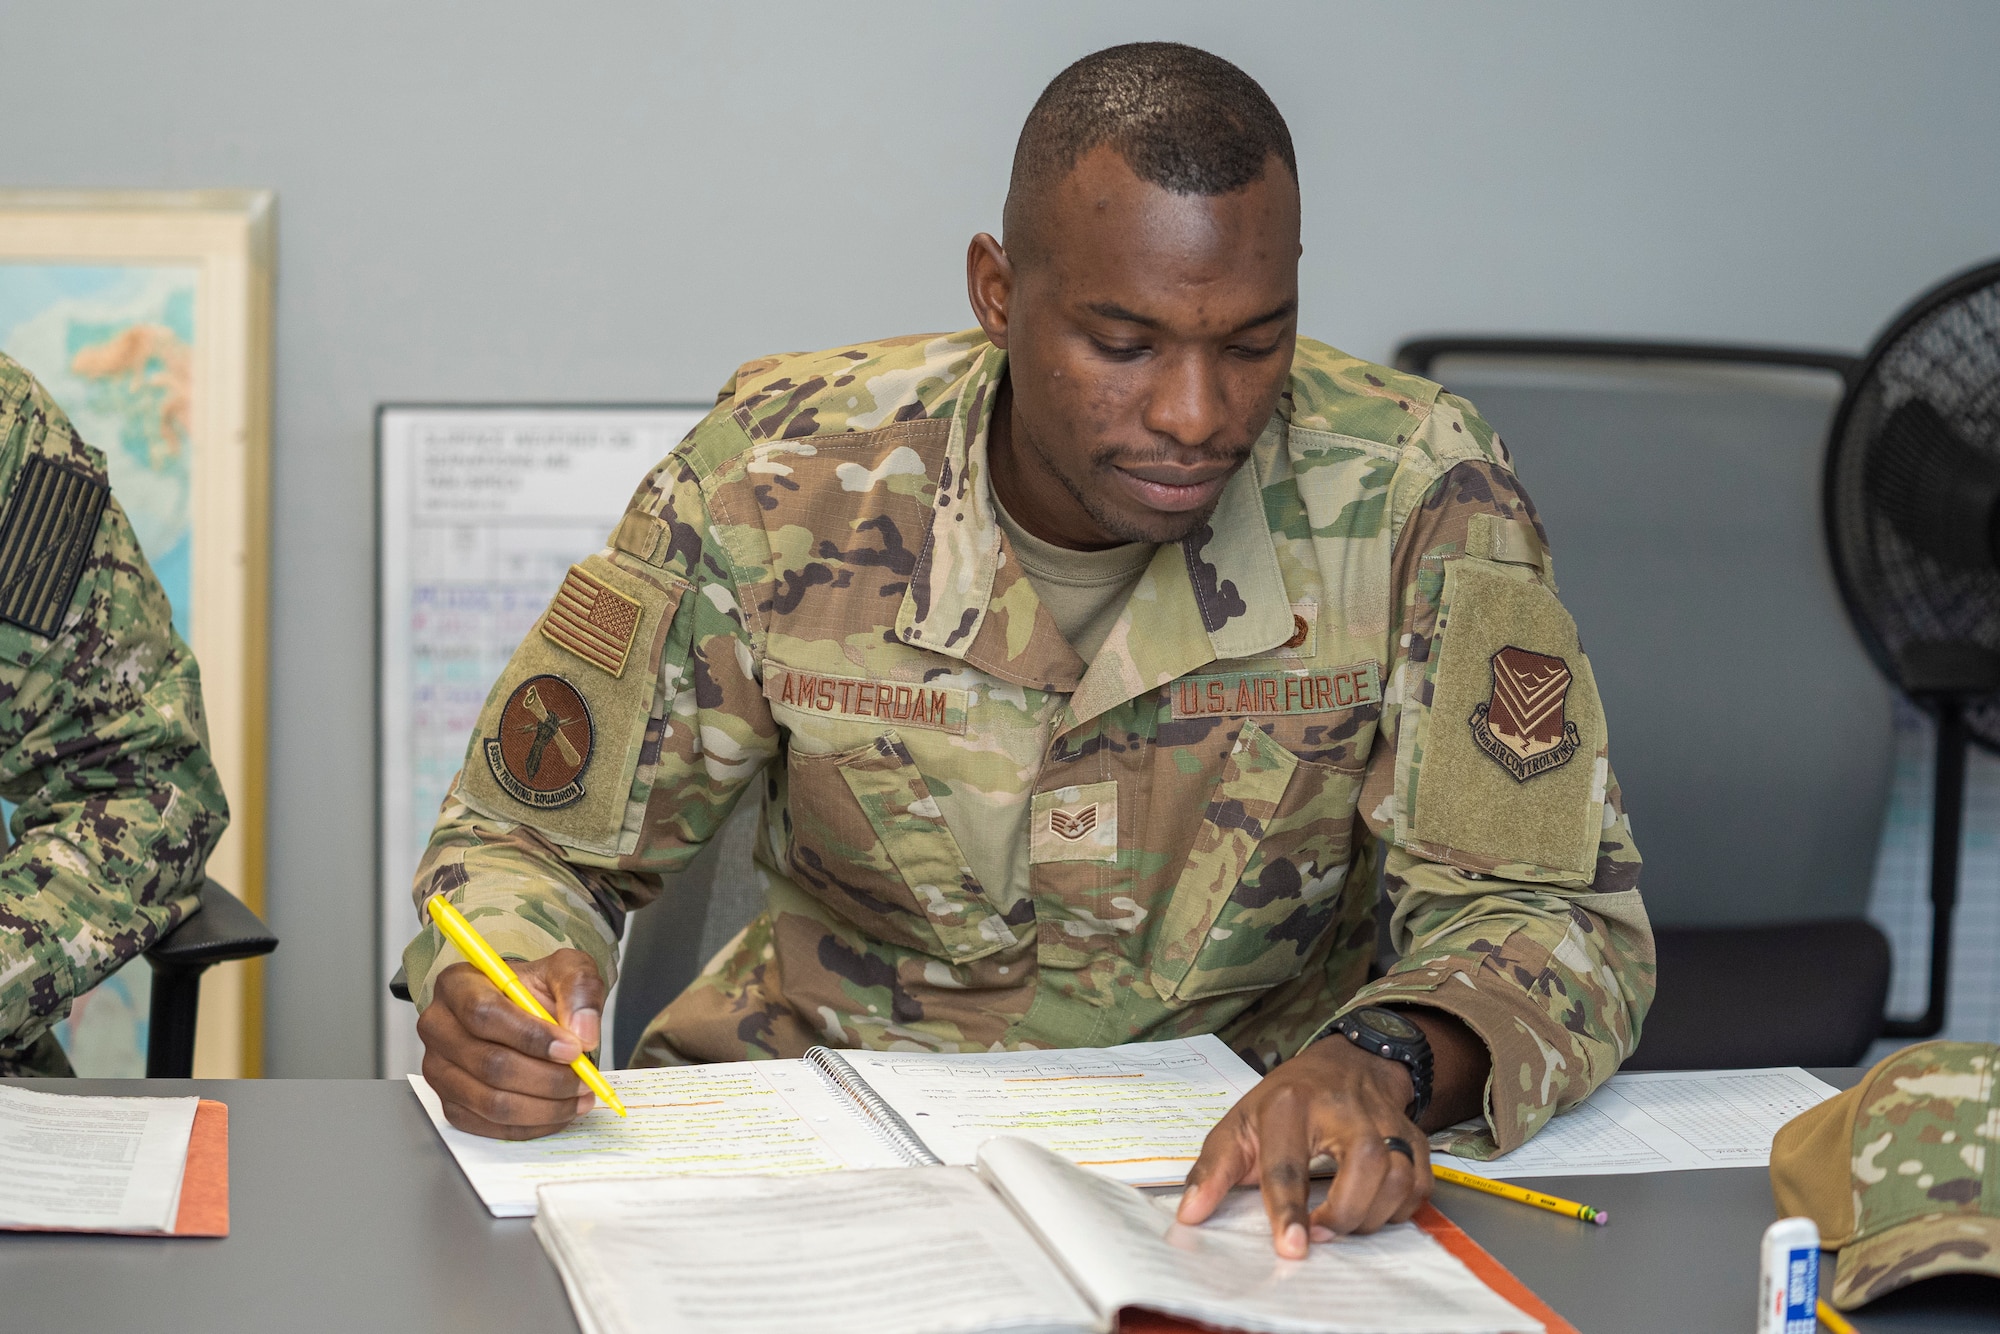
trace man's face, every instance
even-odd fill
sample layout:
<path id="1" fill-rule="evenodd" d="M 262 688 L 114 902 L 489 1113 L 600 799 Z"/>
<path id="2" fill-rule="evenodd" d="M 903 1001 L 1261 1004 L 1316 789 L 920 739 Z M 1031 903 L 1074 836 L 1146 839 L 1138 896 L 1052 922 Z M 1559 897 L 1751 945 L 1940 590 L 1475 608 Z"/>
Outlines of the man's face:
<path id="1" fill-rule="evenodd" d="M 1236 193 L 1221 196 L 1179 195 L 1140 180 L 1108 146 L 1088 153 L 1042 206 L 1018 259 L 988 254 L 989 280 L 982 285 L 980 241 L 974 243 L 969 275 L 982 324 L 1010 354 L 1009 390 L 995 481 L 1017 505 L 1026 500 L 1032 512 L 1014 516 L 1039 535 L 1072 547 L 1178 540 L 1202 526 L 1269 419 L 1288 376 L 1296 334 L 1299 203 L 1295 181 L 1274 157 L 1261 177 Z"/>

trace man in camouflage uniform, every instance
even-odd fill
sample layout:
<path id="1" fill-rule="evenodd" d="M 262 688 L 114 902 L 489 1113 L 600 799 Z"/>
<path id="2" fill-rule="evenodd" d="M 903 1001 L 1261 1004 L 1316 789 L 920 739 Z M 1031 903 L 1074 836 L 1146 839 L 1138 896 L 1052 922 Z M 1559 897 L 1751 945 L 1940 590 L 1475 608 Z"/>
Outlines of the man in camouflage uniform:
<path id="1" fill-rule="evenodd" d="M 1210 1136 L 1191 1222 L 1234 1180 L 1264 1178 L 1280 1249 L 1409 1216 L 1429 1182 L 1405 1067 L 1321 1036 L 1354 1007 L 1395 1005 L 1425 1032 L 1438 1066 L 1430 1127 L 1485 1114 L 1461 1152 L 1512 1148 L 1607 1077 L 1633 1049 L 1654 982 L 1651 942 L 1591 671 L 1554 591 L 1541 528 L 1490 426 L 1439 386 L 1295 337 L 1299 203 L 1291 145 L 1276 111 L 1247 75 L 1203 52 L 1150 43 L 1090 56 L 1052 83 L 1023 130 L 1001 243 L 974 239 L 968 281 L 982 329 L 764 359 L 740 368 L 711 414 L 644 482 L 606 549 L 578 565 L 494 689 L 416 879 L 417 899 L 444 892 L 546 991 L 563 1029 L 514 1012 L 428 927 L 405 952 L 432 1079 L 456 1124 L 486 1135 L 546 1134 L 590 1102 L 560 1063 L 592 1043 L 623 917 L 693 856 L 747 790 L 763 802 L 756 860 L 768 907 L 645 1032 L 637 1059 L 657 1063 L 796 1056 L 815 1043 L 951 1051 L 1122 1043 L 1213 1031 L 1274 1073 Z M 1303 1166 L 1315 1149 L 1342 1160 L 1336 1192 L 1306 1226 Z M 1386 878 L 1400 963 L 1371 984 L 1378 872 Z"/>
<path id="2" fill-rule="evenodd" d="M 228 824 L 227 805 L 209 755 L 196 661 L 172 626 L 170 607 L 110 489 L 103 456 L 77 438 L 69 422 L 24 368 L 0 354 L 0 795 L 15 804 L 6 859 L 0 863 L 0 1075 L 65 1075 L 73 1073 L 51 1027 L 68 1013 L 71 1001 L 141 953 L 194 909 L 206 859 Z"/>

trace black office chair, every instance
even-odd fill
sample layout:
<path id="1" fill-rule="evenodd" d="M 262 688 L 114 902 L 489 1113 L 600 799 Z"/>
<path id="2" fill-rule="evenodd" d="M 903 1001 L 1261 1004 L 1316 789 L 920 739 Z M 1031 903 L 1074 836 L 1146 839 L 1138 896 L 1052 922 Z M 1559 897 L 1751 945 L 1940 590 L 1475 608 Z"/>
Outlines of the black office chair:
<path id="1" fill-rule="evenodd" d="M 214 964 L 265 956 L 277 948 L 278 940 L 257 914 L 217 883 L 205 879 L 198 891 L 201 909 L 185 919 L 145 953 L 152 970 L 146 1078 L 189 1078 L 192 1074 L 201 975 Z"/>
<path id="2" fill-rule="evenodd" d="M 1646 866 L 1641 880 L 1659 949 L 1659 991 L 1628 1069 L 1857 1064 L 1882 1029 L 1891 954 L 1882 932 L 1864 918 L 1893 767 L 1892 695 L 1850 627 L 1826 555 L 1818 494 L 1828 426 L 1857 361 L 1843 354 L 1808 350 L 1543 339 L 1439 337 L 1405 343 L 1396 363 L 1468 396 L 1499 429 L 1551 533 L 1557 579 L 1589 653 L 1610 716 L 1611 754 Z"/>

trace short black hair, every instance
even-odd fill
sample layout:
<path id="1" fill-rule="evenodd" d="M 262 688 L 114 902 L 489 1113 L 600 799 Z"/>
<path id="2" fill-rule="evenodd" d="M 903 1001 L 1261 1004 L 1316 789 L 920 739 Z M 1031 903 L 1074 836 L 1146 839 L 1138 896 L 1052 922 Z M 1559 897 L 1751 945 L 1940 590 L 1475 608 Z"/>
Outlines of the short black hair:
<path id="1" fill-rule="evenodd" d="M 1276 155 L 1297 182 L 1295 150 L 1285 120 L 1261 86 L 1235 64 L 1197 48 L 1174 42 L 1139 42 L 1107 48 L 1082 58 L 1059 73 L 1041 94 L 1026 118 L 1014 156 L 1005 221 L 1016 232 L 1025 220 L 1021 210 L 1068 175 L 1080 158 L 1101 145 L 1110 145 L 1141 179 L 1180 195 L 1216 196 L 1240 189 L 1261 177 L 1271 156 Z"/>

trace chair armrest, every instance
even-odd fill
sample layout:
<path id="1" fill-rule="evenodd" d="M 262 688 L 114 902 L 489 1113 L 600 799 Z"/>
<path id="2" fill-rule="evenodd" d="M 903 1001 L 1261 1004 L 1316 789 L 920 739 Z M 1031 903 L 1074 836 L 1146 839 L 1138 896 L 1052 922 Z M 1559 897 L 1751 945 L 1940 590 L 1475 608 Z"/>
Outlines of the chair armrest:
<path id="1" fill-rule="evenodd" d="M 190 915 L 145 953 L 155 969 L 202 969 L 220 962 L 257 957 L 271 953 L 280 942 L 258 915 L 213 880 L 204 880 L 198 891 L 200 910 Z"/>

